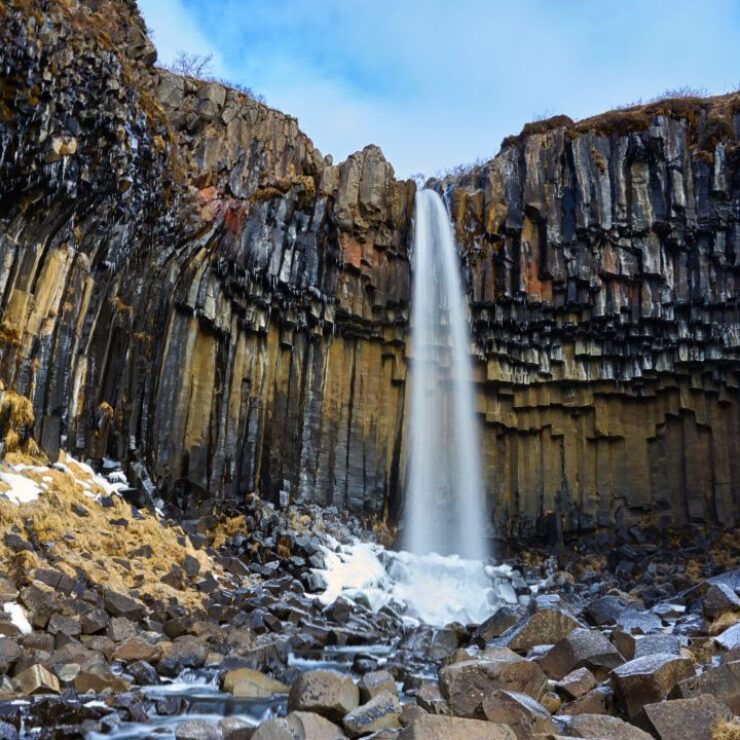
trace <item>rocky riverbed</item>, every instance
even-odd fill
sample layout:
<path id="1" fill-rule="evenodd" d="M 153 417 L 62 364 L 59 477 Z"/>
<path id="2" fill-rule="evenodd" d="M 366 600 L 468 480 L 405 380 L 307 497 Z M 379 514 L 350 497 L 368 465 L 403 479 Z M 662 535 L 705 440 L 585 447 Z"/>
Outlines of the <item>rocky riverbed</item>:
<path id="1" fill-rule="evenodd" d="M 0 738 L 136 737 L 217 738 L 520 738 L 561 736 L 599 738 L 736 738 L 740 696 L 740 580 L 737 538 L 717 530 L 695 530 L 665 539 L 645 528 L 581 538 L 564 548 L 514 550 L 480 571 L 488 581 L 478 590 L 488 618 L 427 625 L 444 611 L 426 612 L 429 593 L 400 588 L 411 557 L 383 548 L 391 533 L 371 531 L 360 519 L 312 505 L 290 505 L 281 509 L 252 497 L 241 507 L 177 524 L 128 485 L 111 460 L 99 471 L 66 457 L 60 464 L 2 464 L 3 573 L 0 579 Z M 423 570 L 441 582 L 461 566 L 456 558 L 422 562 Z M 363 582 L 346 577 L 361 551 Z M 393 597 L 377 598 L 384 588 Z"/>

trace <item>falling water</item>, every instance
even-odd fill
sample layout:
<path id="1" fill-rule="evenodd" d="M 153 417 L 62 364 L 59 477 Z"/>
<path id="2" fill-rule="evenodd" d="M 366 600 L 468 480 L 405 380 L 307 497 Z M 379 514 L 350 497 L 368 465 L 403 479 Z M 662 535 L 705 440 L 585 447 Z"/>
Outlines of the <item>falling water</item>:
<path id="1" fill-rule="evenodd" d="M 469 559 L 482 559 L 487 555 L 484 532 L 484 513 L 479 456 L 479 445 L 474 408 L 468 333 L 458 256 L 448 215 L 441 197 L 434 190 L 417 191 L 413 255 L 411 398 L 409 462 L 409 474 L 406 500 L 405 545 L 413 554 L 456 553 Z"/>

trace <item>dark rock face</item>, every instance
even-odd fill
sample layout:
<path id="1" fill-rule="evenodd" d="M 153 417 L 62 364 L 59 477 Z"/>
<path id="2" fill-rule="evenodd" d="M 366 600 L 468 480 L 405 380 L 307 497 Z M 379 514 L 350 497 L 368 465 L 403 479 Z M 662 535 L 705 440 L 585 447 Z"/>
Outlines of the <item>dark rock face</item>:
<path id="1" fill-rule="evenodd" d="M 181 78 L 154 68 L 155 56 L 133 2 L 85 2 L 74 14 L 60 2 L 0 3 L 0 376 L 5 386 L 31 399 L 35 417 L 32 433 L 52 457 L 60 446 L 93 457 L 118 456 L 145 491 L 154 483 L 169 497 L 187 505 L 203 497 L 229 498 L 254 490 L 277 502 L 282 495 L 374 513 L 398 512 L 405 473 L 404 410 L 410 274 L 408 251 L 415 185 L 397 181 L 379 149 L 370 146 L 337 166 L 321 156 L 293 119 L 220 85 Z M 507 141 L 497 158 L 447 186 L 470 289 L 486 487 L 500 534 L 561 533 L 658 513 L 669 523 L 710 522 L 732 526 L 738 519 L 740 474 L 737 366 L 740 331 L 736 293 L 740 248 L 740 180 L 737 174 L 738 95 L 701 101 L 675 101 L 573 124 L 563 118 Z"/>

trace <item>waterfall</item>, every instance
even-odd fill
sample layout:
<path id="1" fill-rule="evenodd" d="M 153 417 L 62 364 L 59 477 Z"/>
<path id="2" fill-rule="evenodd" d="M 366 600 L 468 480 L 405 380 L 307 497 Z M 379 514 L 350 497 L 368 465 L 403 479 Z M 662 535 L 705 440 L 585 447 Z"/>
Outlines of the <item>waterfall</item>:
<path id="1" fill-rule="evenodd" d="M 450 222 L 443 200 L 435 191 L 425 189 L 416 193 L 413 251 L 411 393 L 409 459 L 405 519 L 405 547 L 415 554 L 458 554 L 464 558 L 483 559 L 487 554 L 484 530 L 485 521 L 479 456 L 480 450 L 474 408 L 469 337 L 458 255 Z"/>

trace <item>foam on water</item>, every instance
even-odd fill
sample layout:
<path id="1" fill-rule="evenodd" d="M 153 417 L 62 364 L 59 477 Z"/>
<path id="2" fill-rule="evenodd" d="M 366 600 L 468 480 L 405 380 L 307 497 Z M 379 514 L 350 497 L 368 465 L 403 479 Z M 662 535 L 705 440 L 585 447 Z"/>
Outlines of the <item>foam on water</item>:
<path id="1" fill-rule="evenodd" d="M 418 555 L 404 551 L 390 551 L 375 543 L 358 542 L 347 545 L 332 543 L 332 547 L 324 548 L 326 570 L 316 571 L 325 579 L 326 589 L 318 597 L 323 604 L 333 603 L 340 595 L 353 600 L 365 599 L 376 613 L 386 605 L 404 614 L 405 619 L 440 627 L 454 621 L 465 623 L 481 623 L 501 605 L 518 603 L 516 594 L 511 584 L 513 573 L 510 567 L 485 565 L 480 561 L 462 558 L 457 555 L 444 556 L 434 553 Z"/>

